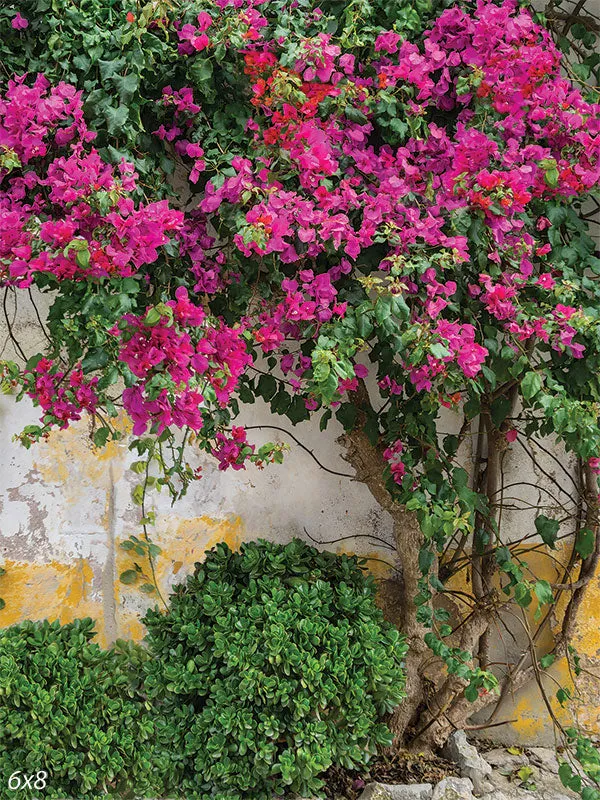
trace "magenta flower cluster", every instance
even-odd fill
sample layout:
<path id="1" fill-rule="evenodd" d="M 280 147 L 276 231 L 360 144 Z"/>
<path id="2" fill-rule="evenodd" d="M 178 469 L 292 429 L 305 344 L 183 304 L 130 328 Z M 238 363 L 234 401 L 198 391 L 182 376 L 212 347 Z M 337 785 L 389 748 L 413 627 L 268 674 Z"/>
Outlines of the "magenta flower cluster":
<path id="1" fill-rule="evenodd" d="M 246 153 L 232 157 L 229 170 L 214 177 L 200 134 L 203 111 L 191 87 L 164 87 L 157 108 L 156 140 L 173 149 L 202 194 L 196 207 L 183 213 L 165 202 L 139 202 L 137 171 L 124 159 L 117 167 L 102 160 L 84 118 L 82 96 L 72 86 L 14 77 L 0 103 L 0 278 L 9 287 L 28 287 L 42 275 L 56 283 L 140 278 L 150 285 L 152 264 L 176 250 L 179 277 L 157 304 L 125 315 L 110 330 L 120 362 L 129 372 L 123 402 L 138 435 L 174 427 L 202 431 L 210 411 L 229 407 L 257 353 L 274 360 L 292 393 L 300 394 L 308 411 L 340 403 L 370 371 L 356 360 L 364 345 L 361 334 L 348 343 L 339 363 L 328 332 L 360 323 L 361 314 L 374 314 L 379 325 L 402 308 L 411 331 L 394 357 L 394 373 L 375 375 L 382 397 L 391 400 L 409 392 L 430 393 L 433 402 L 451 407 L 461 399 L 460 386 L 480 378 L 490 355 L 476 321 L 486 315 L 516 355 L 540 343 L 569 358 L 582 359 L 586 349 L 579 337 L 582 308 L 560 301 L 561 272 L 552 262 L 553 241 L 545 207 L 585 195 L 600 183 L 600 109 L 561 75 L 561 57 L 549 34 L 514 0 L 498 4 L 480 0 L 471 13 L 455 5 L 442 13 L 417 46 L 394 30 L 380 32 L 363 63 L 326 33 L 300 39 L 293 58 L 282 56 L 284 42 L 272 38 L 258 2 L 220 0 L 223 18 L 203 10 L 192 22 L 176 22 L 173 31 L 181 59 L 207 58 L 213 49 L 235 47 L 250 98 Z M 67 374 L 44 360 L 30 373 L 28 391 L 61 424 L 96 406 L 95 383 L 77 369 Z M 203 302 L 239 284 L 245 263 L 280 276 L 269 296 L 252 296 L 235 326 L 213 316 Z M 222 467 L 240 468 L 254 452 L 242 429 L 220 427 L 209 446 Z M 403 114 L 387 122 L 405 135 L 400 146 L 377 142 L 382 110 L 398 106 Z M 396 483 L 404 477 L 403 444 L 391 433 L 385 455 Z M 380 254 L 373 281 L 362 267 L 375 251 Z M 17 14 L 12 27 L 23 28 L 28 23 Z"/>

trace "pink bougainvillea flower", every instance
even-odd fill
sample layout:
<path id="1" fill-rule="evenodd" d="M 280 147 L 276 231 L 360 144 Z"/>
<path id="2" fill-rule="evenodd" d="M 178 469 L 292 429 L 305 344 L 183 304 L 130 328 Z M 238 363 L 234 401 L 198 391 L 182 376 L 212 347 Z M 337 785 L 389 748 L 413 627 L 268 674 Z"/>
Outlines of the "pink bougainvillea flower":
<path id="1" fill-rule="evenodd" d="M 18 11 L 13 19 L 12 18 L 11 24 L 12 28 L 18 30 L 23 30 L 28 28 L 29 24 L 28 20 L 22 16 Z"/>
<path id="2" fill-rule="evenodd" d="M 592 457 L 588 459 L 588 465 L 592 471 L 596 474 L 600 475 L 600 457 Z"/>

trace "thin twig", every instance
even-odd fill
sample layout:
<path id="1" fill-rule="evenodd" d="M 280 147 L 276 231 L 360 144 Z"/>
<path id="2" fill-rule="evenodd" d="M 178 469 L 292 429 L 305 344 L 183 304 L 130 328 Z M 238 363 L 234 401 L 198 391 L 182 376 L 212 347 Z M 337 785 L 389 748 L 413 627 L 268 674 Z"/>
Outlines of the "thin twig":
<path id="1" fill-rule="evenodd" d="M 246 426 L 245 430 L 264 429 L 270 429 L 279 431 L 290 437 L 290 438 L 316 462 L 319 467 L 328 473 L 347 478 L 354 479 L 355 475 L 347 473 L 344 473 L 328 468 L 321 463 L 312 450 L 311 450 L 294 436 L 291 432 L 281 427 L 272 425 L 256 425 L 252 426 Z"/>

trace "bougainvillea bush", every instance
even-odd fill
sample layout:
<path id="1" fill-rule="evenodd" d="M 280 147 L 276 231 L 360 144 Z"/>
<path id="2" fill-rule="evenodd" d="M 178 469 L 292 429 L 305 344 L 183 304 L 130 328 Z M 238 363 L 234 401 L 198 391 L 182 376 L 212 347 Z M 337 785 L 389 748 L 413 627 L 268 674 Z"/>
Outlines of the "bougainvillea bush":
<path id="1" fill-rule="evenodd" d="M 392 743 L 389 729 L 381 721 L 404 697 L 402 662 L 406 647 L 396 628 L 385 622 L 375 602 L 375 581 L 360 568 L 357 558 L 321 552 L 296 539 L 285 546 L 261 541 L 244 544 L 236 554 L 221 542 L 187 580 L 175 588 L 166 613 L 150 610 L 144 620 L 149 630 L 147 642 L 153 657 L 148 663 L 145 688 L 159 712 L 156 721 L 156 768 L 163 777 L 167 794 L 187 797 L 268 798 L 291 793 L 310 797 L 324 787 L 319 775 L 333 764 L 361 769 L 376 752 L 378 746 Z"/>
<path id="2" fill-rule="evenodd" d="M 578 7 L 575 20 L 551 7 L 547 19 L 516 2 L 396 3 L 229 0 L 134 5 L 37 1 L 2 8 L 4 72 L 0 109 L 0 273 L 7 303 L 41 292 L 50 296 L 46 351 L 30 355 L 10 330 L 18 360 L 3 365 L 4 387 L 29 396 L 41 409 L 41 421 L 20 435 L 25 445 L 86 415 L 96 446 L 120 435 L 114 421 L 122 409 L 132 421 L 141 483 L 134 495 L 146 524 L 153 519 L 144 504 L 147 488 L 167 485 L 175 497 L 200 475 L 187 461 L 198 448 L 215 456 L 222 470 L 284 460 L 281 445 L 256 446 L 237 416 L 242 406 L 261 398 L 293 424 L 312 419 L 324 429 L 334 419 L 344 427 L 342 446 L 354 472 L 395 520 L 396 556 L 402 576 L 394 610 L 411 646 L 407 659 L 408 698 L 391 722 L 398 737 L 438 744 L 469 716 L 565 656 L 580 670 L 570 645 L 573 626 L 600 556 L 598 513 L 600 362 L 598 259 L 582 207 L 599 186 L 600 117 L 597 93 L 582 82 L 598 69 L 592 48 L 597 24 Z M 581 465 L 573 495 L 540 501 L 534 530 L 523 533 L 551 551 L 567 536 L 575 544 L 561 583 L 539 580 L 526 564 L 522 542 L 502 542 L 503 453 L 520 445 L 535 460 L 533 444 L 551 436 Z M 538 608 L 536 624 L 541 632 L 562 596 L 562 627 L 540 664 L 535 654 L 536 630 L 519 663 L 490 666 L 490 630 L 509 606 Z M 422 666 L 435 658 L 447 668 L 425 699 Z M 456 584 L 467 585 L 453 617 L 437 601 L 440 595 L 460 597 Z M 156 555 L 146 537 L 127 543 L 138 555 Z M 460 465 L 465 443 L 474 438 L 471 475 Z M 457 416 L 456 435 L 440 429 L 440 413 Z M 561 50 L 582 54 L 578 65 L 561 57 Z"/>

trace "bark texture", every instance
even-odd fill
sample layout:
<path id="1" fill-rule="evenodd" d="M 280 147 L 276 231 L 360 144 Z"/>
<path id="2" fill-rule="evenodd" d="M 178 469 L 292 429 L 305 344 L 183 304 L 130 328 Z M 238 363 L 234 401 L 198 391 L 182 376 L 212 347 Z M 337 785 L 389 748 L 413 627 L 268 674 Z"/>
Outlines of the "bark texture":
<path id="1" fill-rule="evenodd" d="M 541 684 L 535 647 L 538 635 L 550 617 L 549 611 L 524 648 L 520 660 L 500 674 L 500 696 L 484 692 L 473 703 L 465 698 L 466 680 L 448 672 L 425 643 L 425 635 L 430 629 L 418 621 L 415 601 L 421 576 L 419 557 L 423 539 L 417 515 L 394 501 L 384 478 L 386 464 L 381 443 L 374 444 L 365 431 L 364 422 L 374 413 L 363 380 L 351 397 L 359 411 L 357 427 L 340 437 L 345 459 L 354 469 L 355 479 L 365 485 L 379 505 L 392 517 L 396 550 L 396 575 L 385 583 L 379 597 L 386 618 L 398 627 L 406 638 L 409 648 L 406 658 L 406 699 L 394 712 L 388 722 L 395 737 L 395 746 L 439 750 L 453 730 L 486 727 L 468 725 L 473 714 L 491 706 L 488 725 L 503 724 L 495 719 L 502 700 L 512 691 L 534 678 Z M 441 567 L 436 561 L 432 568 L 446 581 L 458 559 L 468 559 L 467 579 L 470 584 L 470 599 L 461 619 L 454 619 L 453 645 L 473 655 L 473 666 L 486 670 L 490 662 L 490 631 L 510 602 L 497 588 L 495 548 L 498 542 L 501 513 L 502 462 L 507 444 L 503 431 L 495 428 L 486 406 L 482 404 L 477 450 L 471 482 L 474 489 L 487 496 L 490 513 L 477 515 L 473 537 L 462 536 L 455 554 L 448 554 Z M 600 516 L 597 479 L 589 467 L 583 471 L 582 501 L 586 510 L 582 524 L 596 535 L 594 551 L 581 562 L 578 579 L 567 584 L 556 584 L 554 588 L 571 593 L 555 649 L 557 655 L 564 654 L 589 583 L 600 563 Z M 516 397 L 509 390 L 508 397 L 513 405 Z"/>

